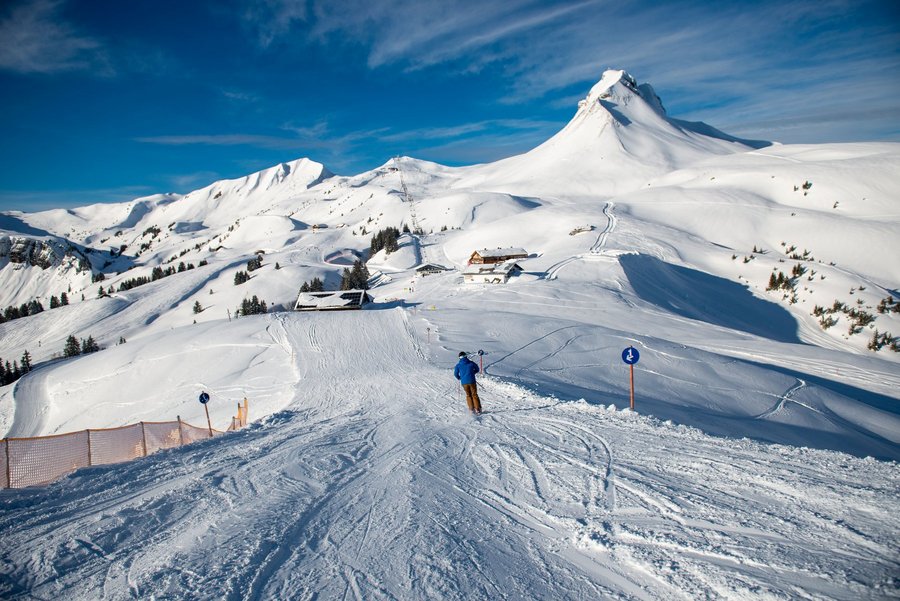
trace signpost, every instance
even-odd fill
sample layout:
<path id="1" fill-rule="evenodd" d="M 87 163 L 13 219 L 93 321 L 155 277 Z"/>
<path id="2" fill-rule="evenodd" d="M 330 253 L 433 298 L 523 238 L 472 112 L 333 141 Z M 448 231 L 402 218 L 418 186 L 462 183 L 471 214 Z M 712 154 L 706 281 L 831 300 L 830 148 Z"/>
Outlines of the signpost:
<path id="1" fill-rule="evenodd" d="M 477 354 L 479 355 L 480 363 L 480 370 L 483 374 L 483 358 L 484 354 L 485 354 L 483 350 L 478 350 Z"/>
<path id="2" fill-rule="evenodd" d="M 630 346 L 622 351 L 622 361 L 629 365 L 630 371 L 630 409 L 634 412 L 634 365 L 639 361 L 640 353 L 633 347 Z"/>
<path id="3" fill-rule="evenodd" d="M 213 436 L 213 431 L 211 426 L 211 422 L 208 409 L 208 403 L 210 399 L 209 395 L 205 391 L 200 393 L 199 400 L 201 404 L 203 404 L 205 410 L 208 423 L 209 433 L 211 439 Z"/>

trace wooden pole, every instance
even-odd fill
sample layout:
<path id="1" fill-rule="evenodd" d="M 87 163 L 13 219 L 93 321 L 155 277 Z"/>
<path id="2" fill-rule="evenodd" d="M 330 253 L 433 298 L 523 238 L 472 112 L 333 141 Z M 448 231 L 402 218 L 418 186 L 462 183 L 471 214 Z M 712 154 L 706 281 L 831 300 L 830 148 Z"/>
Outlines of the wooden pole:
<path id="1" fill-rule="evenodd" d="M 177 417 L 179 432 L 180 446 L 184 446 L 184 439 L 182 425 L 182 421 L 179 414 Z"/>
<path id="2" fill-rule="evenodd" d="M 210 438 L 214 437 L 213 436 L 213 431 L 211 426 L 211 422 L 208 410 L 208 405 L 204 403 L 204 406 L 208 423 L 209 433 Z"/>
<path id="3" fill-rule="evenodd" d="M 632 363 L 630 366 L 630 380 L 631 386 L 630 403 L 630 407 L 631 411 L 634 411 L 634 367 Z"/>
<path id="4" fill-rule="evenodd" d="M 90 428 L 86 430 L 88 437 L 88 446 L 87 450 L 88 454 L 88 466 L 92 466 L 92 462 L 91 439 L 91 433 Z"/>
<path id="5" fill-rule="evenodd" d="M 147 455 L 147 450 L 146 435 L 144 423 L 143 421 L 140 422 L 142 433 L 142 444 L 144 457 L 148 456 Z"/>

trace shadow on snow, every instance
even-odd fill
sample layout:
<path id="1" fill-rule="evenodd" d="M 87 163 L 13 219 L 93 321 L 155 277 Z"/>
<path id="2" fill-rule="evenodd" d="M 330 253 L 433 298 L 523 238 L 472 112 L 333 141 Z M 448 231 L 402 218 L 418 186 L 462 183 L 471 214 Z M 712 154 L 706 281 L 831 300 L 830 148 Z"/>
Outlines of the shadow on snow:
<path id="1" fill-rule="evenodd" d="M 797 335 L 797 324 L 791 314 L 775 303 L 757 298 L 745 287 L 729 280 L 696 270 L 667 263 L 648 255 L 623 255 L 618 259 L 632 287 L 639 298 L 680 316 L 786 343 L 802 343 Z"/>

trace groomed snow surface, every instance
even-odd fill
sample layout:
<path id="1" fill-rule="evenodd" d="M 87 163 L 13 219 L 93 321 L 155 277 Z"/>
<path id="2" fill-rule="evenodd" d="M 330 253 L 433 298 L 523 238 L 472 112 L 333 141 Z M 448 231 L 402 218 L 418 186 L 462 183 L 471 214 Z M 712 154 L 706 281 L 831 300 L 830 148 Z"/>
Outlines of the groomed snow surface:
<path id="1" fill-rule="evenodd" d="M 480 379 L 485 415 L 468 417 L 450 370 L 456 354 L 439 341 L 420 312 L 390 309 L 338 314 L 285 314 L 246 318 L 284 354 L 274 361 L 294 384 L 291 405 L 242 431 L 123 465 L 84 469 L 50 487 L 3 493 L 2 593 L 5 598 L 376 599 L 510 599 L 883 598 L 897 593 L 897 465 L 828 451 L 719 438 L 612 406 L 541 396 L 489 373 Z"/>

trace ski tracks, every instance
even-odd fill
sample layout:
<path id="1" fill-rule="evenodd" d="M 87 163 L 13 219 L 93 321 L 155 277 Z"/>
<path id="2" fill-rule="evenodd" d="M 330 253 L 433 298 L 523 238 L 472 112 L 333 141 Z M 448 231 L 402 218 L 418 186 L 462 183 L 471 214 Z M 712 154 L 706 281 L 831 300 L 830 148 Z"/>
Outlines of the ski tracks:
<path id="1" fill-rule="evenodd" d="M 607 201 L 603 209 L 603 212 L 607 219 L 607 225 L 597 238 L 586 254 L 582 254 L 569 257 L 558 262 L 553 265 L 547 270 L 545 278 L 549 280 L 557 279 L 559 272 L 568 265 L 576 261 L 596 255 L 601 254 L 606 245 L 609 237 L 616 228 L 618 220 L 613 211 L 615 203 L 611 201 Z"/>
<path id="2" fill-rule="evenodd" d="M 480 380 L 486 414 L 472 419 L 454 393 L 449 367 L 428 364 L 402 311 L 375 325 L 366 315 L 295 316 L 269 331 L 276 341 L 281 335 L 307 373 L 334 375 L 300 381 L 292 406 L 245 430 L 127 464 L 81 472 L 40 492 L 17 491 L 0 518 L 9 546 L 2 554 L 0 590 L 13 596 L 89 596 L 216 599 L 315 598 L 358 599 L 461 598 L 656 599 L 791 597 L 806 591 L 811 597 L 859 597 L 860 583 L 882 583 L 887 592 L 900 565 L 892 548 L 900 522 L 889 501 L 897 496 L 893 468 L 835 453 L 708 437 L 698 431 L 612 408 L 547 398 L 487 375 Z M 778 402 L 793 402 L 805 383 L 799 380 Z M 355 350 L 332 357 L 323 349 L 338 343 Z"/>
<path id="3" fill-rule="evenodd" d="M 755 419 L 765 419 L 783 410 L 786 404 L 791 401 L 793 396 L 808 385 L 804 380 L 798 378 L 796 383 L 780 397 L 775 405 L 769 409 L 753 417 Z M 818 411 L 805 404 L 797 402 L 797 404 L 814 411 Z"/>

